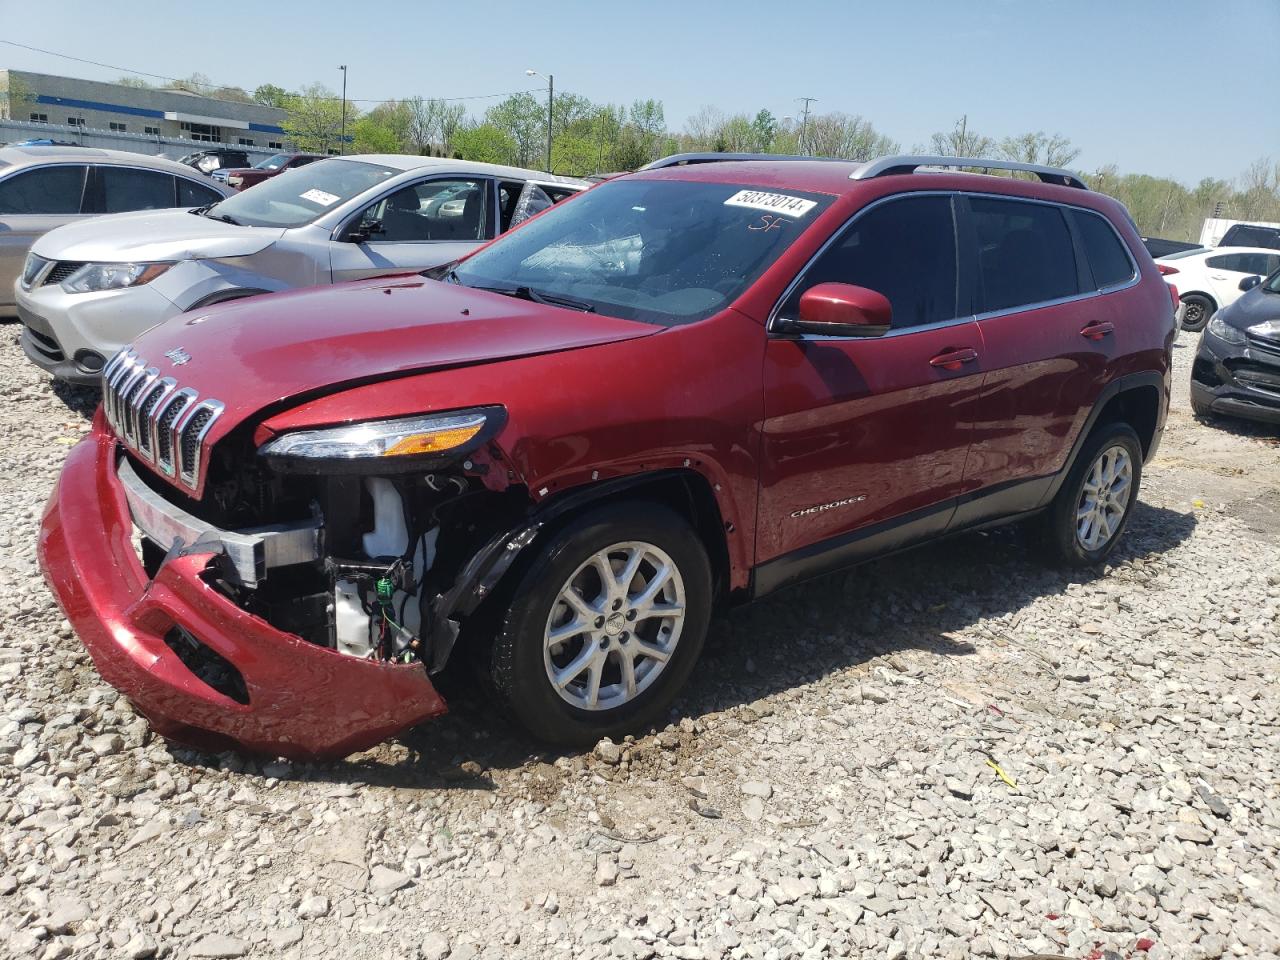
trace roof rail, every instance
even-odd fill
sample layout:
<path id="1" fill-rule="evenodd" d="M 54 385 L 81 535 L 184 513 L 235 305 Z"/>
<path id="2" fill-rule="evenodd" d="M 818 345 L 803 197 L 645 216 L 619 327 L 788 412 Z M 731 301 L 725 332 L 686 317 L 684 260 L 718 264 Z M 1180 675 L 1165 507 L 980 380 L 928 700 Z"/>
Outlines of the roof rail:
<path id="1" fill-rule="evenodd" d="M 746 161 L 794 161 L 853 162 L 838 158 L 760 153 L 706 152 L 691 152 L 671 155 L 654 161 L 639 168 L 639 170 L 652 170 L 675 166 L 715 162 Z"/>
<path id="2" fill-rule="evenodd" d="M 861 180 L 890 175 L 913 173 L 918 167 L 965 167 L 989 170 L 1008 170 L 1035 173 L 1042 182 L 1088 190 L 1087 186 L 1076 174 L 1064 169 L 1008 160 L 924 155 L 897 155 L 882 157 L 865 163 L 850 175 L 850 179 Z"/>

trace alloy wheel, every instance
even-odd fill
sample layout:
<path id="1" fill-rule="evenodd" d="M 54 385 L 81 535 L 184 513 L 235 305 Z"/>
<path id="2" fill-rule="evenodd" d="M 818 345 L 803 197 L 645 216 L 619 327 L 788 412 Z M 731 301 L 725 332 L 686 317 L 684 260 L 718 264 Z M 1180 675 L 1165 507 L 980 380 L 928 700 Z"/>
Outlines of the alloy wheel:
<path id="1" fill-rule="evenodd" d="M 1076 509 L 1076 537 L 1081 547 L 1090 552 L 1100 550 L 1113 538 L 1120 526 L 1128 507 L 1133 481 L 1133 464 L 1129 451 L 1117 443 L 1100 451 L 1090 466 L 1085 478 Z"/>
<path id="2" fill-rule="evenodd" d="M 653 684 L 672 658 L 685 621 L 685 587 L 679 569 L 668 554 L 652 544 L 632 541 L 615 544 L 599 551 L 582 563 L 563 585 L 551 607 L 544 633 L 544 664 L 549 682 L 562 699 L 578 709 L 595 711 L 615 709 L 634 700 Z"/>

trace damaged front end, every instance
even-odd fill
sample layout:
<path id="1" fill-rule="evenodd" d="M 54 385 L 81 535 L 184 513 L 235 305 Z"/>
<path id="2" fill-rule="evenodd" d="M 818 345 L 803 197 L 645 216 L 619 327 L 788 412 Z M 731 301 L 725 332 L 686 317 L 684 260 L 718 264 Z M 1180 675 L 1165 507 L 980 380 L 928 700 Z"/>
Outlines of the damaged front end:
<path id="1" fill-rule="evenodd" d="M 200 489 L 188 492 L 158 470 L 101 415 L 89 437 L 69 459 L 42 528 L 41 557 L 47 579 L 103 676 L 131 699 L 163 736 L 208 749 L 240 748 L 298 758 L 338 756 L 363 748 L 446 709 L 428 678 L 448 662 L 461 625 L 532 535 L 527 494 L 511 478 L 492 437 L 506 420 L 501 407 L 257 437 L 246 422 L 202 452 Z"/>
<path id="2" fill-rule="evenodd" d="M 363 660 L 420 665 L 433 674 L 446 665 L 458 635 L 458 617 L 470 612 L 484 591 L 489 564 L 474 562 L 519 524 L 529 504 L 521 489 L 508 489 L 505 467 L 490 476 L 501 451 L 488 443 L 506 420 L 501 407 L 287 432 L 254 446 L 247 428 L 225 438 L 213 450 L 201 499 L 176 494 L 162 479 L 122 464 L 120 476 L 141 541 L 143 563 L 151 576 L 174 551 L 215 553 L 206 581 L 246 611 L 317 646 Z"/>

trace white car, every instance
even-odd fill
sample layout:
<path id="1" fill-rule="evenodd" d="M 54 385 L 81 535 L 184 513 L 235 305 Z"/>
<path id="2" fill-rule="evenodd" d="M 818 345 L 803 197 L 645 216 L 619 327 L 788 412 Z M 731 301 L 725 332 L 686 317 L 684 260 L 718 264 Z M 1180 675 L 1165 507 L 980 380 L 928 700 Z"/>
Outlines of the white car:
<path id="1" fill-rule="evenodd" d="M 419 156 L 365 155 L 321 160 L 279 175 L 245 192 L 202 207 L 103 217 L 50 231 L 34 244 L 14 289 L 26 356 L 59 379 L 95 384 L 107 359 L 143 331 L 171 317 L 228 300 L 294 288 L 431 268 L 449 263 L 540 210 L 591 185 L 585 181 L 504 166 Z"/>
<path id="2" fill-rule="evenodd" d="M 1172 254 L 1155 260 L 1160 271 L 1178 291 L 1182 305 L 1179 310 L 1179 317 L 1183 330 L 1202 331 L 1214 312 L 1231 304 L 1258 281 L 1249 279 L 1265 277 L 1280 268 L 1280 251 L 1265 248 L 1230 247 L 1209 249 L 1201 248 Z"/>

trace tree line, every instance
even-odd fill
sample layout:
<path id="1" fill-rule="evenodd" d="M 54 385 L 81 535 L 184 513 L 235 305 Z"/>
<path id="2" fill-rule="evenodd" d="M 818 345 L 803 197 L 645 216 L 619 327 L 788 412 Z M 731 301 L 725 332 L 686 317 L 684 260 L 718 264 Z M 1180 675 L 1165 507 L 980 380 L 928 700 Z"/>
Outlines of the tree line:
<path id="1" fill-rule="evenodd" d="M 622 105 L 596 103 L 571 91 L 556 94 L 552 112 L 553 149 L 550 166 L 555 173 L 579 176 L 634 169 L 661 156 L 684 151 L 746 152 L 817 155 L 861 160 L 902 151 L 902 145 L 861 116 L 835 111 L 800 119 L 776 116 L 768 110 L 731 114 L 707 105 L 688 119 L 682 130 L 668 129 L 661 100 L 645 99 Z M 474 114 L 458 101 L 418 97 L 386 101 L 364 111 L 347 101 L 345 153 L 406 153 L 441 156 L 543 169 L 546 165 L 546 96 L 518 92 Z M 1204 219 L 1215 215 L 1240 220 L 1280 221 L 1280 163 L 1260 158 L 1232 181 L 1205 178 L 1192 188 L 1170 178 L 1118 171 L 1114 164 L 1079 172 L 1091 189 L 1116 197 L 1128 208 L 1143 235 L 1195 241 Z M 286 112 L 285 131 L 302 151 L 339 152 L 342 144 L 343 106 L 338 94 L 317 82 L 294 92 L 267 83 L 251 92 L 223 86 L 205 95 L 283 108 Z M 1037 131 L 996 138 L 977 130 L 962 116 L 950 129 L 934 133 L 927 144 L 913 146 L 912 152 L 956 156 L 994 157 L 1072 169 L 1080 151 L 1064 135 Z M 210 90 L 207 78 L 196 75 L 177 85 L 195 92 Z"/>

